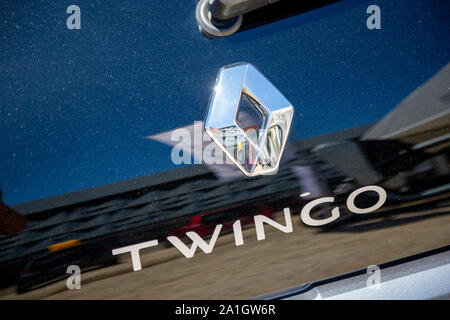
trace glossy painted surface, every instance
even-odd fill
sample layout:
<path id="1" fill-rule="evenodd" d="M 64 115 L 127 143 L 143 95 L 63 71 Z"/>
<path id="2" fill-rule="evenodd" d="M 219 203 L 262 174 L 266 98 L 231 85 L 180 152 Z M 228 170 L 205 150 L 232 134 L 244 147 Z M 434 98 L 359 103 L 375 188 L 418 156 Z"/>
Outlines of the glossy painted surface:
<path id="1" fill-rule="evenodd" d="M 2 1 L 0 9 L 1 32 L 0 73 L 0 113 L 2 145 L 0 152 L 0 184 L 5 202 L 15 204 L 167 170 L 175 167 L 170 160 L 170 148 L 145 140 L 145 136 L 172 129 L 204 119 L 209 98 L 218 69 L 229 64 L 246 61 L 258 67 L 298 109 L 294 117 L 293 136 L 303 138 L 348 128 L 378 120 L 450 60 L 449 15 L 447 1 L 377 1 L 382 10 L 382 30 L 368 30 L 366 24 L 368 1 L 342 1 L 320 9 L 236 34 L 228 38 L 208 40 L 199 34 L 195 19 L 195 1 L 79 1 L 82 17 L 81 30 L 67 30 L 67 3 L 10 1 Z"/>
<path id="2" fill-rule="evenodd" d="M 3 3 L 0 12 L 0 38 L 5 49 L 0 52 L 0 134 L 2 138 L 0 180 L 5 205 L 0 206 L 0 298 L 108 298 L 141 299 L 250 298 L 449 245 L 450 239 L 450 169 L 448 100 L 450 48 L 450 10 L 446 1 L 377 1 L 382 11 L 382 30 L 366 29 L 367 7 L 372 2 L 342 1 L 303 14 L 240 32 L 227 38 L 208 40 L 200 34 L 194 18 L 196 1 L 162 2 L 79 2 L 82 14 L 82 30 L 66 30 L 66 4 L 37 4 Z M 295 107 L 291 137 L 278 173 L 272 176 L 226 178 L 209 165 L 193 165 L 179 168 L 171 162 L 171 148 L 143 137 L 185 126 L 204 119 L 217 71 L 223 66 L 244 61 L 250 62 L 265 74 Z M 365 214 L 353 213 L 348 200 L 352 192 L 373 184 L 386 190 L 387 199 L 377 211 Z M 140 251 L 142 270 L 134 272 L 129 253 L 113 256 L 111 250 L 157 239 L 158 245 Z M 312 200 L 333 198 L 310 212 L 312 219 L 324 220 L 338 209 L 339 218 L 318 228 L 306 225 L 299 214 Z M 206 255 L 199 246 L 189 259 L 179 250 L 182 242 L 189 246 L 194 232 L 210 244 L 221 224 L 214 250 Z M 70 290 L 66 287 L 67 267 L 74 264 L 82 267 L 82 289 Z M 376 194 L 368 192 L 353 201 L 356 207 L 367 208 L 377 202 Z M 395 123 L 419 122 L 420 117 L 433 120 L 396 135 Z M 263 238 L 254 226 L 257 220 L 266 221 Z M 235 221 L 240 220 L 242 238 L 236 237 Z M 387 126 L 392 134 L 387 138 L 378 132 Z M 169 239 L 180 238 L 179 248 Z"/>

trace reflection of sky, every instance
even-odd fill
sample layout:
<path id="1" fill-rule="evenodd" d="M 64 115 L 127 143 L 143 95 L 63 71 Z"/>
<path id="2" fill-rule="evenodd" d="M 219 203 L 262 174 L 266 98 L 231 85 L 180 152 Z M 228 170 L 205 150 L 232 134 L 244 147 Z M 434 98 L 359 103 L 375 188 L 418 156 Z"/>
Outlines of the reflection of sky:
<path id="1" fill-rule="evenodd" d="M 217 71 L 222 66 L 241 61 L 251 62 L 269 78 L 296 108 L 292 133 L 297 137 L 306 137 L 347 128 L 377 120 L 450 60 L 450 15 L 448 1 L 376 1 L 382 12 L 382 30 L 370 31 L 365 27 L 366 9 L 370 2 L 343 1 L 328 7 L 235 35 L 229 38 L 209 41 L 199 36 L 194 16 L 196 0 L 160 1 L 125 0 L 109 1 L 77 1 L 82 13 L 81 30 L 67 30 L 65 9 L 74 2 L 60 1 L 35 2 L 6 0 L 11 4 L 0 4 L 0 128 L 1 143 L 0 183 L 6 203 L 13 204 L 131 178 L 173 168 L 170 158 L 170 148 L 142 137 L 204 119 L 207 104 Z"/>

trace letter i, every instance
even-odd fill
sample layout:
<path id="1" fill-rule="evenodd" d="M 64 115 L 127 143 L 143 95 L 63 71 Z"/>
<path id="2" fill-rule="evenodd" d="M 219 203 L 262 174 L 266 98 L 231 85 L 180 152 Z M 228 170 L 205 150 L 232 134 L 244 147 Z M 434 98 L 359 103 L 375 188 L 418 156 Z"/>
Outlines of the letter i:
<path id="1" fill-rule="evenodd" d="M 233 229 L 235 240 L 236 247 L 244 244 L 242 230 L 241 224 L 240 220 L 238 220 L 233 223 Z"/>

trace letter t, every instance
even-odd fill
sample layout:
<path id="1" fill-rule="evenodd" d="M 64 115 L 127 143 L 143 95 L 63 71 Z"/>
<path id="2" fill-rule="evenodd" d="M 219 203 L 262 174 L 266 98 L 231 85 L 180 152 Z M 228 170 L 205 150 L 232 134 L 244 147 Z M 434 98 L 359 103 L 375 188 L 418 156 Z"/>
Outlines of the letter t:
<path id="1" fill-rule="evenodd" d="M 128 246 L 119 248 L 112 250 L 112 255 L 116 255 L 122 254 L 130 251 L 132 260 L 133 268 L 134 271 L 138 271 L 142 269 L 141 264 L 141 262 L 139 252 L 142 249 L 158 245 L 158 240 L 151 240 L 151 241 L 140 243 L 133 245 Z"/>

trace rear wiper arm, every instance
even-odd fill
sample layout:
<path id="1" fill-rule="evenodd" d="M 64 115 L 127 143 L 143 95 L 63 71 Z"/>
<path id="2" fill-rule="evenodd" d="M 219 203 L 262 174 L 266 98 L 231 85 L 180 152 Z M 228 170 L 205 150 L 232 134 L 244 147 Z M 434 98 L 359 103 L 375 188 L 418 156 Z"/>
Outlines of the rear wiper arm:
<path id="1" fill-rule="evenodd" d="M 220 20 L 226 20 L 234 18 L 255 10 L 270 4 L 280 1 L 281 0 L 214 0 L 214 1 L 211 7 L 211 12 L 215 19 Z"/>
<path id="2" fill-rule="evenodd" d="M 286 0 L 282 1 L 278 0 L 199 0 L 196 9 L 196 17 L 200 32 L 208 38 L 223 37 L 231 35 L 236 32 L 250 29 L 264 24 L 269 23 L 295 15 L 319 8 L 340 1 L 338 0 L 302 0 L 290 1 Z"/>

